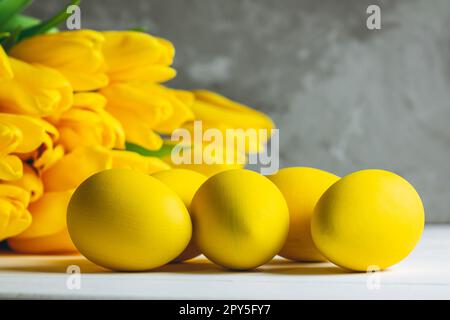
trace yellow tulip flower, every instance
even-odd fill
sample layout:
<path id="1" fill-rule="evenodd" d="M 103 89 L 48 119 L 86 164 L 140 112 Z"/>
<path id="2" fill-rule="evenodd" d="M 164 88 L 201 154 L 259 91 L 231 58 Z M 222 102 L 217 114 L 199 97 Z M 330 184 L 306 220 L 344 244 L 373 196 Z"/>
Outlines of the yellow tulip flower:
<path id="1" fill-rule="evenodd" d="M 193 93 L 195 96 L 195 101 L 192 107 L 197 120 L 200 120 L 224 123 L 233 128 L 260 128 L 270 130 L 274 128 L 274 123 L 267 115 L 242 104 L 236 102 L 216 93 L 205 90 L 194 90 Z"/>
<path id="2" fill-rule="evenodd" d="M 102 51 L 102 46 L 105 39 L 101 33 L 93 30 L 77 30 L 45 34 L 32 37 L 20 42 L 9 51 L 11 56 L 29 63 L 35 63 L 44 65 L 57 70 L 68 79 L 72 86 L 74 91 L 89 91 L 98 89 L 107 85 L 108 79 L 105 73 L 105 63 Z"/>
<path id="3" fill-rule="evenodd" d="M 218 145 L 219 152 L 212 151 L 210 152 L 204 150 L 209 147 L 207 142 L 205 142 L 200 149 L 193 144 L 180 144 L 181 147 L 179 156 L 186 159 L 186 163 L 174 163 L 171 153 L 161 159 L 174 168 L 176 168 L 192 170 L 203 174 L 209 177 L 223 171 L 234 169 L 240 169 L 244 168 L 247 160 L 245 155 L 241 150 L 241 152 L 235 148 L 229 150 L 234 155 L 231 161 L 227 161 L 226 156 L 227 150 L 228 148 L 224 145 Z M 201 159 L 201 163 L 195 163 L 195 158 L 197 157 Z M 166 141 L 165 144 L 174 144 L 174 142 Z"/>
<path id="4" fill-rule="evenodd" d="M 14 77 L 11 79 L 0 79 L 0 112 L 4 112 L 37 116 L 47 116 L 63 112 L 71 106 L 73 97 L 71 85 L 59 72 L 50 68 L 40 65 L 33 65 L 11 58 L 9 60 Z"/>
<path id="5" fill-rule="evenodd" d="M 190 108 L 194 100 L 193 94 L 187 91 L 170 89 L 157 84 L 145 83 L 116 83 L 100 90 L 107 100 L 106 110 L 121 122 L 126 133 L 127 141 L 141 146 L 150 150 L 158 150 L 162 145 L 162 139 L 155 131 L 165 134 L 169 134 L 184 123 L 194 119 L 194 114 Z"/>
<path id="6" fill-rule="evenodd" d="M 162 170 L 169 169 L 168 165 L 159 159 L 150 157 L 143 157 L 136 153 L 130 151 L 112 150 L 99 146 L 90 146 L 88 147 L 80 147 L 67 154 L 47 170 L 42 173 L 42 179 L 46 192 L 59 192 L 74 189 L 86 179 L 93 174 L 105 170 L 113 168 L 130 168 L 150 174 Z"/>
<path id="7" fill-rule="evenodd" d="M 30 214 L 26 208 L 27 208 L 29 201 L 29 193 L 19 187 L 5 184 L 0 184 L 0 241 L 15 235 L 19 234 L 29 227 L 32 219 Z"/>
<path id="8" fill-rule="evenodd" d="M 67 153 L 78 147 L 99 145 L 110 149 L 115 148 L 123 149 L 125 146 L 125 134 L 120 122 L 107 112 L 104 108 L 106 104 L 106 100 L 101 94 L 91 92 L 89 93 L 78 93 L 74 95 L 74 102 L 72 108 L 66 111 L 55 121 L 50 120 L 55 125 L 59 132 L 60 136 L 58 143 L 62 145 Z"/>
<path id="9" fill-rule="evenodd" d="M 24 253 L 31 253 L 40 254 L 44 253 L 73 252 L 77 250 L 74 246 L 67 231 L 66 216 L 66 209 L 71 196 L 74 190 L 68 190 L 60 192 L 46 192 L 41 199 L 29 206 L 29 210 L 33 218 L 31 225 L 25 231 L 14 237 L 8 239 L 8 244 L 14 251 Z"/>
<path id="10" fill-rule="evenodd" d="M 43 137 L 41 141 L 39 148 L 31 152 L 22 154 L 19 155 L 22 160 L 26 161 L 30 161 L 33 163 L 33 167 L 40 171 L 44 171 L 50 167 L 64 155 L 64 149 L 62 145 L 58 145 L 56 144 L 59 138 L 59 133 L 57 129 L 51 124 L 47 121 L 43 119 L 37 118 L 32 118 L 33 122 L 35 122 L 41 128 Z M 28 137 L 29 133 L 24 134 Z"/>
<path id="11" fill-rule="evenodd" d="M 13 74 L 12 69 L 10 64 L 9 59 L 2 47 L 0 44 L 0 80 L 3 79 L 11 79 L 13 78 Z"/>
<path id="12" fill-rule="evenodd" d="M 194 97 L 192 93 L 188 91 L 171 89 L 162 86 L 156 85 L 152 87 L 155 90 L 150 92 L 155 95 L 158 95 L 167 99 L 171 103 L 172 109 L 172 114 L 166 119 L 156 124 L 154 130 L 164 134 L 168 134 L 172 133 L 175 129 L 180 127 L 186 122 L 194 120 L 194 114 L 191 109 L 194 102 Z"/>
<path id="13" fill-rule="evenodd" d="M 37 200 L 41 198 L 44 192 L 43 184 L 38 173 L 36 169 L 30 165 L 25 163 L 23 165 L 23 175 L 17 180 L 7 182 L 10 185 L 14 185 L 19 187 L 23 189 L 29 193 L 30 203 L 36 202 Z"/>
<path id="14" fill-rule="evenodd" d="M 151 150 L 158 150 L 162 145 L 162 139 L 153 129 L 161 124 L 169 128 L 170 124 L 164 122 L 170 118 L 176 109 L 180 110 L 181 101 L 170 95 L 170 91 L 158 85 L 147 83 L 116 83 L 111 84 L 107 87 L 100 90 L 100 93 L 106 97 L 107 101 L 106 110 L 122 123 L 126 135 L 127 141 Z"/>
<path id="15" fill-rule="evenodd" d="M 266 130 L 267 134 L 265 139 L 253 138 L 237 131 L 235 134 L 236 140 L 243 134 L 246 140 L 246 152 L 250 153 L 259 152 L 263 149 L 265 144 L 270 137 L 271 131 L 274 127 L 273 121 L 266 115 L 249 107 L 231 100 L 216 93 L 205 90 L 194 90 L 195 99 L 192 108 L 196 120 L 201 120 L 204 131 L 210 128 L 215 128 L 220 130 L 225 134 L 226 129 L 243 129 L 244 131 L 248 129 L 261 129 Z M 192 123 L 188 123 L 185 128 L 193 131 Z"/>
<path id="16" fill-rule="evenodd" d="M 21 159 L 28 159 L 34 153 L 45 152 L 45 148 L 41 148 L 45 143 L 47 138 L 45 121 L 28 116 L 3 113 L 0 113 L 0 180 L 13 181 L 22 177 L 22 163 Z"/>
<path id="17" fill-rule="evenodd" d="M 103 52 L 107 66 L 107 74 L 111 82 L 163 82 L 172 79 L 176 74 L 175 70 L 169 67 L 172 63 L 175 51 L 174 47 L 169 41 L 155 37 L 145 33 L 134 31 L 109 31 L 101 33 L 105 36 L 105 42 L 103 46 Z"/>

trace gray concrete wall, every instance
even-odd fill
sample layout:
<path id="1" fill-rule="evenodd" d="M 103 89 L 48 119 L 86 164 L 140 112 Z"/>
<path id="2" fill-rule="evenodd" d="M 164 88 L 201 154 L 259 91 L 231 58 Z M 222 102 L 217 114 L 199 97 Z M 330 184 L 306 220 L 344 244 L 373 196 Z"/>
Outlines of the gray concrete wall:
<path id="1" fill-rule="evenodd" d="M 152 1 L 124 0 L 89 1 L 84 0 L 81 5 L 83 28 L 122 29 L 142 26 L 157 35 L 173 40 L 177 50 L 175 65 L 180 75 L 170 85 L 182 88 L 209 88 L 264 111 L 272 116 L 280 129 L 281 149 L 281 162 L 283 166 L 302 165 L 318 167 L 342 175 L 355 170 L 377 167 L 395 171 L 410 180 L 422 196 L 426 207 L 428 222 L 450 222 L 450 27 L 450 0 L 393 0 L 389 1 L 341 0 L 331 1 L 301 0 L 228 0 L 156 0 Z M 367 4 L 379 4 L 382 9 L 382 30 L 369 32 L 365 26 Z M 61 0 L 38 0 L 28 12 L 44 18 L 62 4 Z"/>

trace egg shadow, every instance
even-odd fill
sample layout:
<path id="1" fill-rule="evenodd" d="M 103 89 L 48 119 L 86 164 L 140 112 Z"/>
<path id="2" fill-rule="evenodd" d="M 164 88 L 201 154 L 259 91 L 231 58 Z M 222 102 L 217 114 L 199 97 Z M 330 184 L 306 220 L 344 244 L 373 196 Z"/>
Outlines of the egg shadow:
<path id="1" fill-rule="evenodd" d="M 247 270 L 234 270 L 225 268 L 215 264 L 203 257 L 201 257 L 184 262 L 168 264 L 159 268 L 149 271 L 154 272 L 189 274 L 227 274 L 231 275 L 236 274 L 254 274 L 293 275 L 335 275 L 352 274 L 353 272 L 336 266 L 328 262 L 306 263 L 301 263 L 292 261 L 278 257 L 255 269 Z"/>
<path id="2" fill-rule="evenodd" d="M 246 270 L 235 270 L 226 268 L 213 263 L 207 259 L 203 257 L 192 259 L 187 261 L 174 263 L 170 263 L 161 267 L 152 270 L 149 272 L 155 272 L 187 274 L 227 274 L 250 273 L 260 273 L 263 271 L 258 269 Z"/>
<path id="3" fill-rule="evenodd" d="M 289 276 L 295 275 L 299 276 L 318 275 L 331 275 L 335 276 L 337 275 L 352 274 L 353 272 L 334 266 L 316 266 L 312 267 L 308 266 L 302 266 L 297 264 L 292 266 L 279 268 L 275 267 L 275 268 L 264 269 L 264 273 L 270 274 L 285 275 L 291 275 Z"/>
<path id="4" fill-rule="evenodd" d="M 134 272 L 120 271 L 112 271 L 99 266 L 88 260 L 80 254 L 66 255 L 46 255 L 38 256 L 37 261 L 35 255 L 18 254 L 10 252 L 6 252 L 1 250 L 0 258 L 5 258 L 6 263 L 0 264 L 0 271 L 30 272 L 47 273 L 58 273 L 66 274 L 68 267 L 74 265 L 80 268 L 81 273 L 88 274 L 110 274 L 114 273 L 131 274 L 141 273 L 142 274 L 150 274 L 166 273 L 200 275 L 228 274 L 230 276 L 238 274 L 266 274 L 291 276 L 295 275 L 299 276 L 318 275 L 340 275 L 357 274 L 357 273 L 338 267 L 328 262 L 308 263 L 301 263 L 292 261 L 278 257 L 255 269 L 247 270 L 236 270 L 228 269 L 213 263 L 203 256 L 183 262 L 171 263 L 165 265 L 151 270 Z M 31 261 L 27 261 L 29 256 Z"/>
<path id="5" fill-rule="evenodd" d="M 279 257 L 277 257 L 260 268 L 264 268 L 262 272 L 283 275 L 335 275 L 367 275 L 368 271 L 357 271 L 344 268 L 337 266 L 330 262 L 301 262 L 293 261 Z M 379 270 L 378 272 L 386 273 L 390 271 L 389 267 L 388 269 Z"/>
<path id="6" fill-rule="evenodd" d="M 261 271 L 267 274 L 286 275 L 329 275 L 350 274 L 351 272 L 334 265 L 329 262 L 300 262 L 294 261 L 279 257 L 276 257 L 266 264 L 260 267 Z"/>

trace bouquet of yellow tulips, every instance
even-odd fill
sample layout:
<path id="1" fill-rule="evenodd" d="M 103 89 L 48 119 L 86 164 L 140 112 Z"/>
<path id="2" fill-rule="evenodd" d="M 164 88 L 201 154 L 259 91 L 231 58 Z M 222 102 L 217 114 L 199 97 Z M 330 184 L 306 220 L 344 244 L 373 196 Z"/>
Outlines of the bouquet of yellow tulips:
<path id="1" fill-rule="evenodd" d="M 0 241 L 5 239 L 12 250 L 25 253 L 51 253 L 76 251 L 67 232 L 66 219 L 67 204 L 75 188 L 88 177 L 97 172 L 112 168 L 130 168 L 146 173 L 151 173 L 169 168 L 174 165 L 169 157 L 171 146 L 167 138 L 177 128 L 191 129 L 194 120 L 202 120 L 204 125 L 221 129 L 240 127 L 245 117 L 245 126 L 255 128 L 273 128 L 273 123 L 267 116 L 217 94 L 204 90 L 190 91 L 173 89 L 161 84 L 175 77 L 176 71 L 171 67 L 175 52 L 174 46 L 167 40 L 139 31 L 97 31 L 91 30 L 59 31 L 55 28 L 67 18 L 66 8 L 50 19 L 43 21 L 19 14 L 31 1 L 0 0 Z M 230 167 L 243 166 L 239 163 L 181 165 L 210 175 Z"/>

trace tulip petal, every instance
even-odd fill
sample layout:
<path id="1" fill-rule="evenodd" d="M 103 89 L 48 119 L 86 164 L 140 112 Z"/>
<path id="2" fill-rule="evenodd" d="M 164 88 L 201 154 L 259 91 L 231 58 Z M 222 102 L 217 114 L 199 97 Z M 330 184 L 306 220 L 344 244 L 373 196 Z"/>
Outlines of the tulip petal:
<path id="1" fill-rule="evenodd" d="M 13 77 L 13 72 L 10 64 L 9 59 L 2 47 L 0 44 L 0 81 L 3 79 L 12 79 Z"/>
<path id="2" fill-rule="evenodd" d="M 26 208 L 29 202 L 29 196 L 27 192 L 19 187 L 5 184 L 0 184 L 0 241 L 6 238 L 19 234 L 25 230 L 31 223 L 32 218 Z"/>
<path id="3" fill-rule="evenodd" d="M 121 123 L 105 110 L 106 99 L 101 94 L 91 92 L 89 93 L 78 93 L 74 95 L 74 103 L 73 107 L 64 113 L 58 119 L 52 121 L 60 132 L 59 143 L 64 146 L 65 150 L 69 152 L 78 147 L 101 145 L 107 148 L 116 148 L 123 149 L 125 146 L 125 133 Z"/>
<path id="4" fill-rule="evenodd" d="M 159 134 L 155 133 L 150 125 L 149 125 L 144 122 L 135 122 L 134 126 L 132 121 L 135 120 L 133 117 L 126 117 L 129 115 L 125 113 L 120 117 L 120 112 L 115 113 L 121 118 L 121 123 L 126 125 L 123 125 L 126 133 L 127 140 L 132 143 L 142 146 L 150 150 L 158 150 L 163 146 L 163 141 Z"/>
<path id="5" fill-rule="evenodd" d="M 109 83 L 109 79 L 106 74 L 100 73 L 95 75 L 84 73 L 77 71 L 68 70 L 64 69 L 60 69 L 61 74 L 62 74 L 68 79 L 72 86 L 74 91 L 78 92 L 96 90 L 100 88 L 105 87 Z"/>
<path id="6" fill-rule="evenodd" d="M 43 195 L 43 197 L 36 202 L 31 204 L 28 209 L 33 218 L 31 225 L 23 232 L 14 238 L 17 239 L 26 239 L 47 236 L 58 233 L 67 228 L 66 221 L 66 212 L 69 201 L 74 190 L 67 190 L 69 191 L 57 192 L 48 192 Z"/>
<path id="7" fill-rule="evenodd" d="M 160 159 L 153 157 L 145 157 L 138 154 L 134 152 L 128 151 L 118 151 L 112 150 L 111 153 L 113 160 L 113 168 L 125 168 L 139 171 L 144 173 L 151 174 L 155 172 L 170 169 L 170 166 Z"/>
<path id="8" fill-rule="evenodd" d="M 37 116 L 47 116 L 67 110 L 72 105 L 72 88 L 70 84 L 58 71 L 39 65 L 33 65 L 11 58 L 10 61 L 14 77 L 13 79 L 2 80 L 0 87 L 0 112 L 4 112 L 22 114 Z"/>
<path id="9" fill-rule="evenodd" d="M 197 120 L 211 120 L 211 122 L 221 122 L 233 128 L 260 128 L 270 130 L 274 128 L 274 124 L 270 118 L 264 114 L 242 104 L 237 103 L 218 94 L 205 90 L 197 90 L 193 92 L 196 99 L 192 107 Z"/>
<path id="10" fill-rule="evenodd" d="M 190 102 L 187 96 L 189 92 L 180 93 L 178 92 L 182 90 L 176 90 L 165 88 L 159 85 L 160 89 L 159 94 L 167 99 L 171 103 L 173 111 L 169 118 L 163 120 L 156 125 L 154 129 L 159 132 L 166 134 L 170 134 L 172 132 L 177 128 L 181 127 L 185 122 L 194 120 L 194 114 L 191 109 L 191 104 L 186 104 Z"/>
<path id="11" fill-rule="evenodd" d="M 173 107 L 170 101 L 162 95 L 155 92 L 160 89 L 151 84 L 125 83 L 113 84 L 100 90 L 100 93 L 106 97 L 107 101 L 106 111 L 119 120 L 123 127 L 128 141 L 151 150 L 158 150 L 162 145 L 162 139 L 152 130 L 158 123 L 170 117 L 173 111 Z"/>
<path id="12" fill-rule="evenodd" d="M 158 37 L 156 37 L 158 43 L 164 47 L 163 53 L 160 58 L 159 63 L 165 65 L 172 65 L 175 54 L 175 48 L 173 44 L 169 41 L 166 39 Z"/>
<path id="13" fill-rule="evenodd" d="M 2 124 L 7 125 L 10 129 L 9 135 L 16 136 L 16 141 L 13 150 L 17 153 L 28 153 L 38 148 L 42 144 L 45 139 L 45 129 L 39 119 L 34 118 L 27 116 L 3 113 L 0 113 L 0 136 L 2 137 L 2 141 L 7 141 L 13 138 L 6 139 L 7 130 L 2 128 Z M 3 143 L 0 141 L 0 145 L 3 149 Z M 21 139 L 17 138 L 19 135 Z"/>
<path id="14" fill-rule="evenodd" d="M 117 80 L 114 82 L 119 82 L 118 78 L 121 82 L 134 82 L 136 81 L 161 83 L 170 80 L 176 76 L 176 70 L 172 68 L 167 66 L 153 65 L 147 65 L 139 68 L 129 70 L 125 73 L 121 73 L 118 75 L 115 73 L 110 73 L 109 76 L 110 77 Z"/>
<path id="15" fill-rule="evenodd" d="M 100 147 L 80 147 L 67 154 L 42 174 L 42 180 L 44 184 L 44 187 L 47 192 L 54 191 L 63 191 L 76 188 L 82 182 L 91 175 L 100 171 L 112 168 L 112 159 L 107 149 Z"/>
<path id="16" fill-rule="evenodd" d="M 22 166 L 22 162 L 17 156 L 11 155 L 1 156 L 0 154 L 0 180 L 11 181 L 17 180 L 17 179 L 21 178 L 22 174 L 23 167 Z"/>
<path id="17" fill-rule="evenodd" d="M 28 164 L 23 164 L 23 173 L 21 177 L 17 180 L 8 182 L 10 185 L 14 185 L 19 187 L 23 189 L 29 193 L 30 199 L 30 204 L 36 201 L 42 197 L 44 191 L 43 188 L 43 184 L 37 172 L 33 167 Z"/>
<path id="18" fill-rule="evenodd" d="M 8 244 L 10 248 L 14 251 L 19 253 L 36 254 L 47 254 L 68 253 L 72 253 L 77 252 L 77 250 L 73 243 L 67 230 L 65 229 L 52 235 L 35 238 L 19 239 L 14 238 L 8 239 Z"/>
<path id="19" fill-rule="evenodd" d="M 111 82 L 132 82 L 141 81 L 160 82 L 169 80 L 175 76 L 175 71 L 168 67 L 172 62 L 175 51 L 172 44 L 165 39 L 157 38 L 145 33 L 133 31 L 109 31 L 103 33 L 105 40 L 103 51 L 107 67 L 107 72 Z"/>
<path id="20" fill-rule="evenodd" d="M 10 54 L 14 57 L 30 63 L 36 63 L 54 68 L 67 78 L 75 91 L 89 91 L 98 89 L 108 84 L 108 79 L 105 73 L 105 64 L 103 55 L 101 49 L 105 38 L 98 32 L 91 30 L 76 30 L 45 34 L 32 37 L 20 42 L 11 49 Z"/>
<path id="21" fill-rule="evenodd" d="M 10 123 L 2 122 L 1 113 L 0 116 L 0 155 L 5 155 L 12 152 L 16 149 L 23 139 L 22 132 L 15 126 Z"/>
<path id="22" fill-rule="evenodd" d="M 232 136 L 236 140 L 244 139 L 245 143 L 245 152 L 250 153 L 256 153 L 264 150 L 266 142 L 270 138 L 274 124 L 268 116 L 260 112 L 226 98 L 218 94 L 205 90 L 197 90 L 193 92 L 195 96 L 195 100 L 191 108 L 194 113 L 196 121 L 201 121 L 204 131 L 211 128 L 220 130 L 224 136 L 228 135 Z M 194 122 L 188 122 L 183 127 L 193 132 Z M 266 134 L 260 135 L 259 130 L 264 130 Z"/>
<path id="23" fill-rule="evenodd" d="M 59 138 L 59 133 L 55 127 L 48 122 L 42 119 L 38 118 L 33 118 L 34 123 L 38 125 L 43 133 L 43 137 L 40 144 L 39 148 L 31 152 L 19 155 L 23 160 L 32 161 L 34 167 L 40 171 L 44 171 L 51 166 L 64 155 L 64 148 L 60 145 L 54 145 Z"/>
<path id="24" fill-rule="evenodd" d="M 36 169 L 43 170 L 50 166 L 64 154 L 62 146 L 54 146 L 54 142 L 58 139 L 58 131 L 50 124 L 44 120 L 29 116 L 1 113 L 0 114 L 0 179 L 11 181 L 17 180 L 22 177 L 22 164 L 21 160 L 31 162 Z M 8 155 L 8 153 L 14 153 L 14 155 Z"/>

